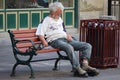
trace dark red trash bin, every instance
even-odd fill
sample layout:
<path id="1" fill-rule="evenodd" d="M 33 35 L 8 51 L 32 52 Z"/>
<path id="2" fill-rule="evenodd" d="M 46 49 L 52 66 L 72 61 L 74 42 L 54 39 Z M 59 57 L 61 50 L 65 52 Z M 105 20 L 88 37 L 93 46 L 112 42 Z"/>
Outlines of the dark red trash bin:
<path id="1" fill-rule="evenodd" d="M 80 23 L 80 41 L 85 41 L 89 43 L 93 46 L 92 51 L 92 53 L 90 63 L 91 66 L 100 68 L 113 67 L 117 67 L 119 63 L 119 45 L 120 23 L 119 21 L 113 20 L 96 19 L 91 19 L 87 20 L 81 20 Z"/>

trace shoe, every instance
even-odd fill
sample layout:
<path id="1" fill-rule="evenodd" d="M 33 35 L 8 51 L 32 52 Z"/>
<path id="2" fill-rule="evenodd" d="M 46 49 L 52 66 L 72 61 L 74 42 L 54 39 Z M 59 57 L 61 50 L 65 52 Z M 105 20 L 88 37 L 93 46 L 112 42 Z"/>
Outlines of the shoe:
<path id="1" fill-rule="evenodd" d="M 80 73 L 76 70 L 75 72 L 74 70 L 74 75 L 73 73 L 74 77 L 86 77 L 84 78 L 88 77 L 88 76 L 87 72 L 83 74 L 78 74 Z"/>
<path id="2" fill-rule="evenodd" d="M 74 72 L 74 76 L 77 77 L 88 77 L 88 76 L 87 72 L 82 69 L 83 68 L 78 67 L 72 72 Z"/>
<path id="3" fill-rule="evenodd" d="M 97 76 L 99 74 L 99 70 L 97 70 L 97 69 L 90 66 L 89 66 L 87 61 L 83 61 L 81 67 L 83 70 L 87 71 L 87 72 L 89 76 Z"/>
<path id="4" fill-rule="evenodd" d="M 96 69 L 92 70 L 88 69 L 89 70 L 86 70 L 88 74 L 88 76 L 97 76 L 99 73 L 100 72 Z"/>

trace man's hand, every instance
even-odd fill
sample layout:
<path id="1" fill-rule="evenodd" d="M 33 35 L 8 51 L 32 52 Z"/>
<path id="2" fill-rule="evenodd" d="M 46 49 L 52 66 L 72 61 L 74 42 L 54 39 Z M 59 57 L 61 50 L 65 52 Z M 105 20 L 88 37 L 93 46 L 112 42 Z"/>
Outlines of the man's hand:
<path id="1" fill-rule="evenodd" d="M 43 44 L 46 48 L 48 46 L 48 42 L 44 41 L 46 42 L 43 42 Z"/>
<path id="2" fill-rule="evenodd" d="M 48 46 L 48 43 L 42 35 L 40 35 L 38 36 L 43 45 L 46 47 Z"/>
<path id="3" fill-rule="evenodd" d="M 73 40 L 72 39 L 71 35 L 67 33 L 67 39 L 69 42 Z"/>

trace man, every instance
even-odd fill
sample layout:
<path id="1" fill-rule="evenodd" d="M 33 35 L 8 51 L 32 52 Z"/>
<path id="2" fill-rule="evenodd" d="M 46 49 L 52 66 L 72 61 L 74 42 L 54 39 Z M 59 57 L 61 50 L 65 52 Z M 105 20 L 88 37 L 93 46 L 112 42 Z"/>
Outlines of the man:
<path id="1" fill-rule="evenodd" d="M 52 47 L 61 49 L 61 50 L 65 51 L 69 58 L 71 62 L 73 68 L 74 76 L 87 77 L 89 76 L 87 75 L 93 74 L 94 76 L 99 74 L 98 70 L 95 68 L 89 66 L 88 63 L 88 62 L 90 58 L 92 47 L 89 43 L 76 41 L 77 40 L 72 39 L 71 35 L 65 31 L 62 24 L 63 24 L 63 21 L 60 16 L 61 16 L 62 12 L 64 8 L 62 4 L 59 2 L 54 2 L 49 5 L 49 9 L 50 13 L 49 16 L 45 17 L 43 21 L 38 27 L 39 27 L 36 32 L 36 35 L 38 35 L 40 40 L 41 40 L 42 44 L 45 46 L 51 45 Z M 80 63 L 76 56 L 75 52 L 73 51 L 78 50 L 82 52 L 82 55 L 80 57 L 81 60 Z M 45 39 L 46 37 L 46 41 Z"/>

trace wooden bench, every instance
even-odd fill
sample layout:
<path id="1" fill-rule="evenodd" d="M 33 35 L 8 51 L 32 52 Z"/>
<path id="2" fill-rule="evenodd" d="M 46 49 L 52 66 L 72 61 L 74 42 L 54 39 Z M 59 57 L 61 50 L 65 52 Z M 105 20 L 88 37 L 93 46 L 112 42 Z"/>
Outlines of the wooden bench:
<path id="1" fill-rule="evenodd" d="M 31 72 L 30 78 L 34 78 L 34 72 L 30 63 L 31 62 L 41 61 L 52 60 L 56 60 L 54 66 L 53 70 L 57 70 L 57 67 L 58 61 L 62 59 L 63 60 L 69 60 L 67 56 L 63 56 L 60 52 L 62 50 L 58 49 L 57 49 L 50 47 L 46 49 L 47 48 L 43 48 L 43 47 L 40 40 L 39 39 L 35 34 L 36 30 L 37 29 L 33 29 L 29 30 L 8 30 L 9 35 L 10 35 L 12 46 L 13 51 L 15 59 L 16 59 L 16 62 L 13 67 L 12 71 L 11 76 L 15 76 L 15 70 L 18 65 L 26 65 L 30 68 Z M 57 59 L 56 57 L 54 58 L 50 58 L 49 55 L 47 59 L 45 59 L 33 60 L 33 56 L 38 54 L 49 53 L 51 52 L 56 52 L 58 55 Z M 28 56 L 30 57 L 26 60 L 20 59 L 22 58 L 17 56 L 19 55 L 24 56 Z"/>

